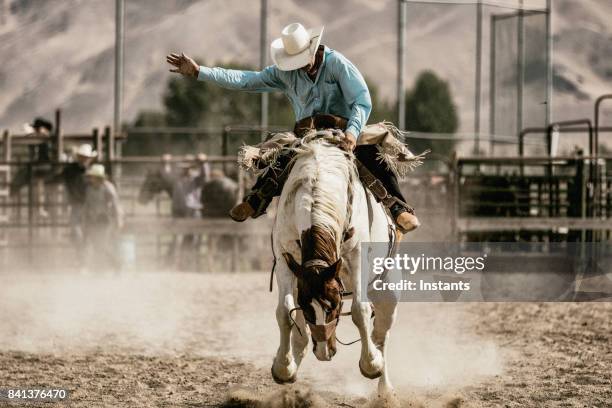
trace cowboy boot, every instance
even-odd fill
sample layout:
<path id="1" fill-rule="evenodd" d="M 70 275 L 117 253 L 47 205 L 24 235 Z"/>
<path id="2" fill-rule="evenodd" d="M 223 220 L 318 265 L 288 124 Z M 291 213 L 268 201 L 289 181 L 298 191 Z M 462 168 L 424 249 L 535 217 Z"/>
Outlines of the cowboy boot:
<path id="1" fill-rule="evenodd" d="M 250 217 L 256 218 L 265 213 L 267 208 L 274 197 L 279 195 L 291 169 L 290 163 L 294 153 L 289 151 L 284 151 L 279 156 L 275 164 L 269 167 L 263 174 L 259 176 L 251 191 L 246 196 L 242 202 L 231 209 L 229 214 L 232 219 L 238 222 L 242 222 Z"/>
<path id="2" fill-rule="evenodd" d="M 405 233 L 409 232 L 420 226 L 420 222 L 414 213 L 414 209 L 407 204 L 401 199 L 390 194 L 382 182 L 377 178 L 372 173 L 360 160 L 356 160 L 356 164 L 361 181 L 365 184 L 372 193 L 377 201 L 382 203 L 389 211 L 394 221 L 400 232 Z"/>
<path id="3" fill-rule="evenodd" d="M 235 206 L 230 210 L 229 214 L 231 218 L 235 221 L 240 222 L 244 221 L 250 217 L 255 213 L 255 209 L 246 200 L 241 203 Z"/>
<path id="4" fill-rule="evenodd" d="M 413 209 L 402 204 L 403 203 L 395 202 L 389 209 L 390 212 L 395 222 L 395 223 L 402 233 L 406 233 L 414 230 L 420 226 L 420 222 L 414 213 Z"/>
<path id="5" fill-rule="evenodd" d="M 279 183 L 274 179 L 271 170 L 262 175 L 262 183 L 256 183 L 251 192 L 248 193 L 242 202 L 231 209 L 229 213 L 230 217 L 235 221 L 242 222 L 251 217 L 256 218 L 265 213 L 267 208 L 275 196 L 278 195 Z M 262 184 L 258 189 L 257 184 Z"/>

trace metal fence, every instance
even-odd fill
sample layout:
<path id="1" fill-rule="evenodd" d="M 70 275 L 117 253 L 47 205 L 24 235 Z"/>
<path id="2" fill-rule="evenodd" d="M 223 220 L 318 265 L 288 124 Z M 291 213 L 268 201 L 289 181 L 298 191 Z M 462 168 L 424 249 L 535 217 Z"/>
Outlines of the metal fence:
<path id="1" fill-rule="evenodd" d="M 406 31 L 405 52 L 409 75 L 415 77 L 422 71 L 431 70 L 449 83 L 461 122 L 460 133 L 471 133 L 475 141 L 470 155 L 494 154 L 499 140 L 503 144 L 508 137 L 515 139 L 523 127 L 547 127 L 550 120 L 551 79 L 552 75 L 550 2 L 545 0 L 400 0 L 406 10 L 406 20 L 402 26 Z M 442 41 L 445 53 L 435 52 Z M 410 131 L 410 123 L 405 125 Z"/>
<path id="2" fill-rule="evenodd" d="M 254 270 L 266 269 L 271 261 L 268 251 L 261 251 L 262 247 L 268 248 L 271 219 L 265 216 L 243 228 L 236 228 L 236 224 L 229 219 L 199 218 L 188 218 L 178 219 L 171 216 L 171 199 L 166 193 L 160 193 L 147 203 L 139 202 L 139 192 L 148 174 L 163 165 L 158 157 L 132 157 L 105 162 L 113 175 L 112 181 L 116 185 L 126 217 L 126 224 L 122 231 L 122 241 L 133 248 L 139 267 L 151 268 L 168 267 L 165 256 L 169 249 L 180 244 L 180 240 L 187 235 L 196 235 L 197 247 L 194 254 L 185 254 L 191 258 L 189 268 L 196 270 Z M 0 162 L 6 176 L 0 182 L 0 205 L 0 231 L 2 235 L 0 267 L 34 268 L 47 267 L 74 267 L 76 259 L 69 229 L 70 208 L 62 183 L 50 183 L 49 175 L 56 173 L 67 163 L 5 162 Z M 207 160 L 214 169 L 229 169 L 228 174 L 235 178 L 241 192 L 249 181 L 237 165 L 235 156 L 221 157 L 209 156 Z M 192 163 L 192 158 L 174 157 L 171 164 Z"/>
<path id="3" fill-rule="evenodd" d="M 456 161 L 455 212 L 456 232 L 469 240 L 508 241 L 521 240 L 588 241 L 608 239 L 612 230 L 612 158 L 577 155 L 568 157 L 463 158 Z"/>

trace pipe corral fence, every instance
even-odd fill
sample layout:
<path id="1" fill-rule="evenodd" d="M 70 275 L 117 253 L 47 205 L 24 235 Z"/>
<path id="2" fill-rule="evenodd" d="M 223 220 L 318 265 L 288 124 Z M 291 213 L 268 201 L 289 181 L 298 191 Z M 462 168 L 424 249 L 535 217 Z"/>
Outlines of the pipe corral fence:
<path id="1" fill-rule="evenodd" d="M 0 182 L 0 266 L 44 267 L 51 268 L 56 260 L 63 265 L 67 260 L 76 259 L 67 229 L 70 210 L 62 183 L 45 183 L 46 175 L 55 173 L 70 161 L 70 146 L 90 142 L 99 153 L 97 160 L 105 165 L 112 180 L 117 187 L 127 220 L 121 238 L 130 247 L 139 264 L 145 264 L 149 267 L 165 267 L 168 248 L 177 246 L 177 237 L 197 236 L 197 250 L 191 266 L 197 270 L 266 270 L 271 265 L 270 238 L 274 207 L 264 216 L 239 225 L 226 218 L 172 218 L 170 197 L 161 193 L 146 206 L 138 202 L 138 192 L 149 172 L 163 165 L 161 154 L 172 153 L 171 163 L 177 165 L 194 160 L 193 153 L 202 152 L 207 154 L 206 162 L 236 181 L 239 192 L 237 202 L 254 180 L 237 165 L 234 154 L 243 143 L 256 144 L 270 132 L 284 130 L 278 127 L 227 126 L 217 129 L 181 128 L 132 128 L 113 136 L 109 127 L 76 134 L 63 134 L 61 127 L 61 112 L 57 111 L 55 132 L 47 137 L 3 133 L 1 141 Z M 609 240 L 612 229 L 612 156 L 600 155 L 600 136 L 612 130 L 601 126 L 601 107 L 612 95 L 604 95 L 595 102 L 594 123 L 589 118 L 553 123 L 546 127 L 522 129 L 516 140 L 496 139 L 510 148 L 515 144 L 517 154 L 506 157 L 456 156 L 448 157 L 431 154 L 427 165 L 414 172 L 402 185 L 405 195 L 416 209 L 424 224 L 416 236 L 423 240 L 588 242 Z M 477 143 L 477 135 L 438 135 L 414 133 L 408 137 L 434 140 L 451 138 L 458 143 Z M 582 135 L 585 147 L 558 155 L 560 139 L 569 135 Z M 48 143 L 51 158 L 43 162 L 36 157 L 36 147 Z M 22 187 L 16 193 L 10 191 L 15 182 Z M 538 135 L 540 144 L 525 138 Z M 138 147 L 130 152 L 128 140 Z M 149 155 L 133 155 L 142 150 Z M 117 158 L 120 150 L 127 154 Z M 145 141 L 151 141 L 151 147 L 147 147 Z"/>
<path id="2" fill-rule="evenodd" d="M 171 198 L 166 194 L 159 194 L 149 203 L 143 206 L 138 199 L 139 191 L 149 173 L 166 164 L 160 155 L 172 152 L 171 164 L 177 166 L 194 160 L 193 153 L 207 152 L 206 162 L 236 181 L 239 187 L 238 201 L 254 180 L 237 165 L 237 158 L 234 154 L 243 143 L 257 143 L 269 132 L 284 129 L 273 127 L 228 126 L 218 129 L 174 128 L 141 128 L 127 129 L 124 134 L 112 136 L 109 128 L 78 134 L 62 134 L 61 126 L 57 126 L 55 133 L 48 138 L 4 133 L 2 140 L 2 159 L 0 163 L 0 253 L 0 267 L 48 269 L 75 266 L 79 258 L 71 241 L 69 225 L 70 207 L 63 184 L 45 182 L 47 175 L 56 173 L 70 161 L 70 154 L 59 154 L 81 143 L 90 143 L 101 153 L 96 160 L 105 165 L 112 181 L 116 186 L 127 219 L 121 234 L 121 245 L 131 247 L 138 266 L 150 268 L 168 268 L 167 252 L 184 236 L 197 236 L 197 249 L 190 262 L 190 269 L 205 271 L 222 270 L 268 270 L 272 263 L 270 236 L 275 209 L 274 203 L 266 215 L 238 225 L 227 217 L 177 218 L 171 216 Z M 438 239 L 447 239 L 450 232 L 447 221 L 450 213 L 448 175 L 424 169 L 416 173 L 402 187 L 410 196 L 412 205 L 424 209 L 421 213 L 439 221 L 441 226 L 431 229 Z M 153 155 L 116 157 L 118 143 L 122 143 L 124 154 L 127 140 L 134 141 L 151 139 L 159 150 Z M 37 161 L 35 147 L 43 143 L 49 143 L 52 159 L 44 162 Z M 431 158 L 442 163 L 442 168 L 449 169 L 449 162 L 443 158 Z M 20 189 L 10 195 L 11 185 L 20 184 Z M 176 148 L 183 145 L 191 154 L 183 154 Z"/>

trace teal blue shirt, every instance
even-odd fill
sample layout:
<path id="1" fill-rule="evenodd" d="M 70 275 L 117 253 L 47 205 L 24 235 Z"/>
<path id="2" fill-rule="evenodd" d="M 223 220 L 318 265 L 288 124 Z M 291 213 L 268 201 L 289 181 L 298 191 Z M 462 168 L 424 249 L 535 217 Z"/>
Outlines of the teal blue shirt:
<path id="1" fill-rule="evenodd" d="M 331 114 L 343 117 L 348 119 L 347 131 L 358 137 L 366 124 L 372 108 L 370 93 L 362 76 L 356 67 L 345 57 L 340 53 L 325 46 L 324 57 L 314 83 L 303 70 L 281 71 L 275 66 L 270 66 L 260 71 L 247 71 L 216 68 L 200 67 L 198 80 L 213 82 L 225 88 L 256 92 L 271 92 L 278 91 L 282 92 L 289 98 L 297 121 L 318 113 Z"/>

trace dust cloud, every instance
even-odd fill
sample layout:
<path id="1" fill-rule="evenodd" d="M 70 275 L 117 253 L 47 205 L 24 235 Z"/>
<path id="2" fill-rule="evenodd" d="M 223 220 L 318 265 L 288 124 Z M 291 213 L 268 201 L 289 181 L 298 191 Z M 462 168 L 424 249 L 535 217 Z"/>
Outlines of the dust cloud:
<path id="1" fill-rule="evenodd" d="M 260 273 L 229 274 L 162 273 L 103 274 L 93 275 L 28 273 L 20 274 L 2 272 L 0 276 L 0 351 L 20 351 L 58 355 L 97 352 L 124 354 L 213 356 L 219 358 L 244 361 L 269 370 L 278 342 L 278 335 L 274 313 L 277 293 L 268 293 L 268 275 Z M 474 334 L 474 322 L 461 304 L 416 304 L 402 303 L 389 341 L 388 360 L 390 375 L 402 406 L 461 406 L 445 404 L 449 401 L 460 401 L 456 391 L 485 377 L 497 375 L 502 371 L 502 354 L 495 344 Z M 330 392 L 367 399 L 375 393 L 377 382 L 362 378 L 358 368 L 360 345 L 340 346 L 332 362 L 320 362 L 309 352 L 298 374 L 298 384 L 305 384 L 321 393 Z M 342 318 L 337 336 L 344 342 L 358 338 L 357 330 L 349 318 Z M 308 390 L 298 389 L 297 395 L 311 395 Z M 264 404 L 266 399 L 262 396 L 257 404 Z"/>

